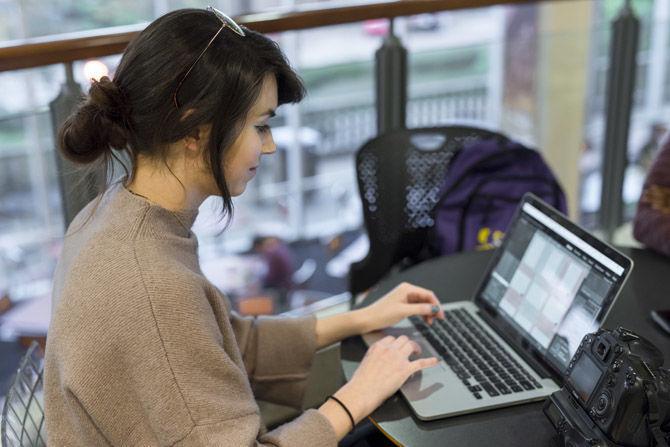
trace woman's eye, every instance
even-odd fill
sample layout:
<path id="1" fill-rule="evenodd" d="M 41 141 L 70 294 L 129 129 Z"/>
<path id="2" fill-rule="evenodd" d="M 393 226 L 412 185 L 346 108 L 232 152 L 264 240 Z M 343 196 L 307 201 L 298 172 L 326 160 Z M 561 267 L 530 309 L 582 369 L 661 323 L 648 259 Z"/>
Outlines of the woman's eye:
<path id="1" fill-rule="evenodd" d="M 261 134 L 265 134 L 269 132 L 270 130 L 270 126 L 266 124 L 264 125 L 257 125 L 255 126 L 258 133 L 259 132 Z"/>

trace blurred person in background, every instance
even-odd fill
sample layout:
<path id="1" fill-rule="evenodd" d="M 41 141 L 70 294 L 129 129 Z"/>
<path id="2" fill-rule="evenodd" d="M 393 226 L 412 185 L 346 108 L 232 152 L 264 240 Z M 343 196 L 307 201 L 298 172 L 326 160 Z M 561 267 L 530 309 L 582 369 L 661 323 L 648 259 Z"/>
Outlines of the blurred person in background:
<path id="1" fill-rule="evenodd" d="M 658 151 L 661 147 L 661 143 L 667 131 L 667 127 L 665 123 L 659 122 L 653 122 L 649 129 L 649 135 L 639 152 L 637 160 L 637 164 L 641 166 L 644 170 L 644 172 L 648 172 L 652 163 L 656 156 Z"/>
<path id="2" fill-rule="evenodd" d="M 649 170 L 635 216 L 633 233 L 635 238 L 649 248 L 670 257 L 670 138 L 666 137 Z"/>
<path id="3" fill-rule="evenodd" d="M 267 271 L 263 277 L 263 287 L 267 288 L 271 288 L 287 292 L 293 287 L 292 275 L 295 268 L 294 256 L 290 249 L 284 241 L 277 237 L 271 236 L 258 236 L 254 238 L 252 250 L 260 255 L 263 259 L 267 267 Z"/>

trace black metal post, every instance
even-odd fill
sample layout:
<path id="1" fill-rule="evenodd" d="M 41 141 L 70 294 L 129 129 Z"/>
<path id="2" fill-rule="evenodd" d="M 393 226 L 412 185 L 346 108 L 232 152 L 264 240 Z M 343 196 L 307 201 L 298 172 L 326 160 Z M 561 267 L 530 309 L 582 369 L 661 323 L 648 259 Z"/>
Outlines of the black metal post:
<path id="1" fill-rule="evenodd" d="M 382 46 L 378 49 L 375 55 L 376 95 L 377 127 L 377 133 L 381 134 L 390 130 L 406 127 L 407 75 L 407 51 L 402 45 L 401 41 L 394 35 L 393 26 L 393 19 L 391 19 L 389 33 L 384 39 Z"/>
<path id="2" fill-rule="evenodd" d="M 611 241 L 615 230 L 623 222 L 623 185 L 625 172 L 628 161 L 627 152 L 630 122 L 632 113 L 636 66 L 636 58 L 639 38 L 640 24 L 631 7 L 629 0 L 627 0 L 612 25 L 612 36 L 610 44 L 610 61 L 607 82 L 606 120 L 602 169 L 602 189 L 600 215 L 600 224 L 606 240 Z"/>
<path id="3" fill-rule="evenodd" d="M 63 215 L 65 222 L 66 229 L 78 212 L 90 201 L 95 197 L 97 183 L 95 174 L 78 166 L 61 156 L 57 150 L 56 159 L 59 185 L 61 192 Z M 84 95 L 78 83 L 74 79 L 72 62 L 64 63 L 66 72 L 66 79 L 58 96 L 50 103 L 50 107 L 54 137 L 57 145 L 58 130 L 67 118 L 76 108 Z"/>

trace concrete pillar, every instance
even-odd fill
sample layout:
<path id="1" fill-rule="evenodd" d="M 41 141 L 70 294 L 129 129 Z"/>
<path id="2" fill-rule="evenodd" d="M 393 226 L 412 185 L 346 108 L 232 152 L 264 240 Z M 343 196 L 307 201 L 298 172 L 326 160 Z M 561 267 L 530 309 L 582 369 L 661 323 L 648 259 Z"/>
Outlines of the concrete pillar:
<path id="1" fill-rule="evenodd" d="M 62 203 L 65 228 L 67 228 L 79 211 L 96 196 L 99 177 L 95 171 L 84 169 L 66 159 L 57 151 L 56 160 Z M 66 74 L 66 81 L 61 87 L 59 95 L 50 103 L 50 107 L 54 137 L 54 142 L 58 142 L 58 130 L 67 118 L 77 107 L 83 96 L 81 88 L 74 79 L 73 62 L 64 63 Z"/>
<path id="2" fill-rule="evenodd" d="M 537 71 L 537 105 L 538 147 L 558 177 L 567 195 L 569 213 L 572 218 L 577 218 L 579 213 L 579 164 L 583 144 L 586 104 L 591 19 L 593 4 L 586 0 L 567 1 L 542 3 L 540 7 L 539 20 L 539 45 Z"/>

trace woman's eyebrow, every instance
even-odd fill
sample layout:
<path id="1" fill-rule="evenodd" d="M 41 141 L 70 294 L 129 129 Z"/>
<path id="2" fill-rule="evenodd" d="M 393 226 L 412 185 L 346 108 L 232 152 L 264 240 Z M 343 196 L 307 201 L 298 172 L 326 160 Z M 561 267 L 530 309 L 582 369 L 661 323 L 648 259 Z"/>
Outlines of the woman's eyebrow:
<path id="1" fill-rule="evenodd" d="M 263 113 L 259 114 L 259 117 L 266 116 L 266 115 L 270 118 L 272 118 L 276 116 L 276 114 L 275 109 L 269 109 Z"/>

